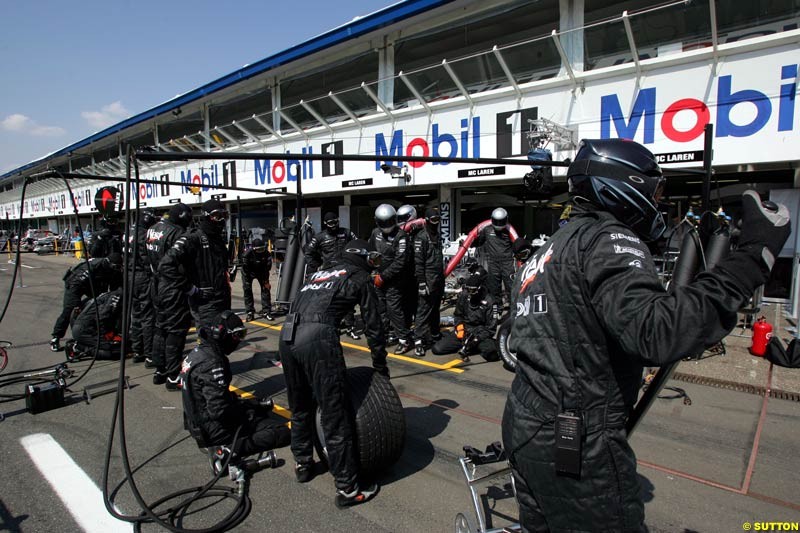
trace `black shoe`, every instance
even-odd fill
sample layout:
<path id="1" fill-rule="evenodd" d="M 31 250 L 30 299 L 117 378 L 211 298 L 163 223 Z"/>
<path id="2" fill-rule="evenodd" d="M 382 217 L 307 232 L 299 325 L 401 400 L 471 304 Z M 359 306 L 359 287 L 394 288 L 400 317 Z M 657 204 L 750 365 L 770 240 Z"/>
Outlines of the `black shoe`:
<path id="1" fill-rule="evenodd" d="M 398 340 L 397 336 L 389 335 L 387 338 L 386 342 L 386 346 L 389 347 L 395 344 L 397 344 Z"/>
<path id="2" fill-rule="evenodd" d="M 165 388 L 170 391 L 180 391 L 182 388 L 182 383 L 180 377 L 171 378 L 167 377 L 166 379 Z"/>
<path id="3" fill-rule="evenodd" d="M 156 370 L 153 375 L 153 384 L 156 385 L 161 385 L 166 383 L 167 379 L 167 375 L 162 371 Z"/>
<path id="4" fill-rule="evenodd" d="M 296 463 L 295 468 L 295 472 L 296 478 L 299 483 L 307 483 L 311 481 L 315 476 L 314 469 L 314 463 L 312 462 L 310 463 Z"/>
<path id="5" fill-rule="evenodd" d="M 55 352 L 60 351 L 61 347 L 60 346 L 60 339 L 57 337 L 53 337 L 50 342 L 50 347 L 51 351 Z"/>
<path id="6" fill-rule="evenodd" d="M 275 319 L 271 312 L 263 312 L 261 316 L 266 320 L 269 321 L 274 321 Z"/>
<path id="7" fill-rule="evenodd" d="M 146 361 L 147 357 L 141 354 L 135 353 L 134 353 L 132 358 L 132 362 L 135 363 L 141 363 Z"/>
<path id="8" fill-rule="evenodd" d="M 348 328 L 347 330 L 347 334 L 354 340 L 358 340 L 361 338 L 359 334 L 353 329 L 355 328 Z"/>
<path id="9" fill-rule="evenodd" d="M 249 322 L 254 320 L 254 313 L 252 312 L 248 312 L 245 317 L 245 322 Z"/>
<path id="10" fill-rule="evenodd" d="M 417 357 L 423 357 L 426 355 L 426 351 L 423 345 L 416 345 L 414 351 L 414 355 Z"/>
<path id="11" fill-rule="evenodd" d="M 400 340 L 397 346 L 394 351 L 394 354 L 401 355 L 409 352 L 413 349 L 408 341 Z"/>
<path id="12" fill-rule="evenodd" d="M 144 364 L 145 368 L 149 369 L 153 369 L 158 368 L 158 366 L 151 358 L 147 357 L 145 357 Z"/>
<path id="13" fill-rule="evenodd" d="M 377 494 L 379 487 L 375 482 L 364 488 L 360 489 L 357 484 L 352 491 L 337 490 L 335 501 L 336 506 L 340 508 L 361 504 L 369 500 Z"/>

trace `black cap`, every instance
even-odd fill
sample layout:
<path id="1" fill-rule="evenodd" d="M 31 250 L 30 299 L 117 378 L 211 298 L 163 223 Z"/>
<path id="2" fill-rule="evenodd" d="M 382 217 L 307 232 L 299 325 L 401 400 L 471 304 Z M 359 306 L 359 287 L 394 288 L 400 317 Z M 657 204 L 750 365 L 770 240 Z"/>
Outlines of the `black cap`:
<path id="1" fill-rule="evenodd" d="M 323 218 L 323 222 L 327 222 L 331 220 L 338 220 L 338 215 L 332 212 L 326 212 Z"/>
<path id="2" fill-rule="evenodd" d="M 205 214 L 209 214 L 216 210 L 226 210 L 226 209 L 223 203 L 217 199 L 211 199 L 206 201 L 202 204 L 202 208 Z"/>
<path id="3" fill-rule="evenodd" d="M 435 216 L 440 217 L 440 212 L 438 208 L 436 207 L 427 207 L 425 211 L 425 218 L 428 219 Z"/>
<path id="4" fill-rule="evenodd" d="M 251 244 L 253 248 L 263 247 L 264 245 L 264 243 L 262 239 L 257 238 L 253 240 Z"/>

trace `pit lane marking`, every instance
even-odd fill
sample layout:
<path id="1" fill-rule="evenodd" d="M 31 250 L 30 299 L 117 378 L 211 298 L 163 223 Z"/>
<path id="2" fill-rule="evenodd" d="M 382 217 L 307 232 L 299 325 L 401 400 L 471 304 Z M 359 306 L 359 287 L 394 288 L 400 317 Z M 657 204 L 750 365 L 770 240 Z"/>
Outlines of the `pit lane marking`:
<path id="1" fill-rule="evenodd" d="M 415 358 L 390 353 L 387 357 L 418 365 L 425 366 L 454 373 L 464 373 L 463 369 L 453 367 L 463 362 L 461 359 L 455 359 L 447 363 L 443 364 L 434 363 Z M 370 353 L 369 348 L 346 342 L 340 342 L 341 346 L 364 352 Z M 278 326 L 257 321 L 252 321 L 248 323 L 277 331 L 281 331 L 281 326 Z"/>
<path id="2" fill-rule="evenodd" d="M 277 404 L 273 403 L 273 407 L 272 411 L 282 417 L 290 420 L 292 415 L 291 411 Z M 238 388 L 233 385 L 229 385 L 229 390 L 237 395 L 242 398 L 247 399 L 255 398 L 255 396 L 251 393 Z M 288 425 L 290 426 L 290 422 Z"/>
<path id="3" fill-rule="evenodd" d="M 36 267 L 23 264 L 20 264 L 21 267 L 31 269 L 37 269 L 42 267 Z M 12 260 L 8 260 L 8 264 L 10 264 L 15 265 L 16 263 Z"/>
<path id="4" fill-rule="evenodd" d="M 22 437 L 19 441 L 41 474 L 47 481 L 79 526 L 88 533 L 104 533 L 129 532 L 133 530 L 133 525 L 116 519 L 109 514 L 104 505 L 102 492 L 89 477 L 51 435 L 40 433 Z"/>

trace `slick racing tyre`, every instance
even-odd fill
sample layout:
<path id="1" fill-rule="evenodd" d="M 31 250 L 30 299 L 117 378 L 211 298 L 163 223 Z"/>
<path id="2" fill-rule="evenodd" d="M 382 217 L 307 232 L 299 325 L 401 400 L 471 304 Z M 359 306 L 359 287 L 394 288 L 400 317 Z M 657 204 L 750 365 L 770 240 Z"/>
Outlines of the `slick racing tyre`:
<path id="1" fill-rule="evenodd" d="M 402 404 L 398 395 L 388 378 L 375 372 L 371 367 L 354 367 L 347 370 L 348 386 L 355 425 L 357 451 L 360 462 L 360 472 L 368 474 L 384 470 L 396 462 L 403 452 L 406 427 Z M 319 409 L 316 414 L 315 427 L 316 431 L 315 446 L 321 459 L 327 460 L 327 451 L 324 445 L 325 441 Z"/>
<path id="2" fill-rule="evenodd" d="M 510 317 L 501 323 L 496 336 L 497 350 L 503 361 L 503 367 L 512 372 L 516 372 L 517 360 L 516 353 L 512 352 L 508 345 L 511 338 L 511 332 L 513 321 L 513 317 Z"/>

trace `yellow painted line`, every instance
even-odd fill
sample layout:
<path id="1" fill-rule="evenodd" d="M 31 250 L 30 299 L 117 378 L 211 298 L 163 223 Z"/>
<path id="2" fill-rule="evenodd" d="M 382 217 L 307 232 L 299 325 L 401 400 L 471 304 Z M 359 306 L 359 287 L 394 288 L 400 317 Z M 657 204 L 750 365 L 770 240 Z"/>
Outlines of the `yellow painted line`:
<path id="1" fill-rule="evenodd" d="M 453 367 L 464 362 L 460 359 L 455 359 L 447 363 L 443 364 L 434 363 L 416 358 L 409 357 L 401 355 L 388 354 L 389 358 L 401 360 L 410 363 L 455 373 L 463 373 L 465 370 Z M 340 342 L 342 346 L 364 352 L 370 353 L 369 348 L 363 346 L 345 342 Z M 281 326 L 277 326 L 257 321 L 252 321 L 249 323 L 259 326 L 279 331 L 281 330 Z"/>
<path id="2" fill-rule="evenodd" d="M 290 419 L 292 414 L 289 410 L 277 404 L 273 403 L 273 412 L 286 419 Z M 256 397 L 253 394 L 238 388 L 232 385 L 229 385 L 229 390 L 233 392 L 242 398 L 248 399 Z M 288 425 L 290 426 L 290 422 Z"/>

